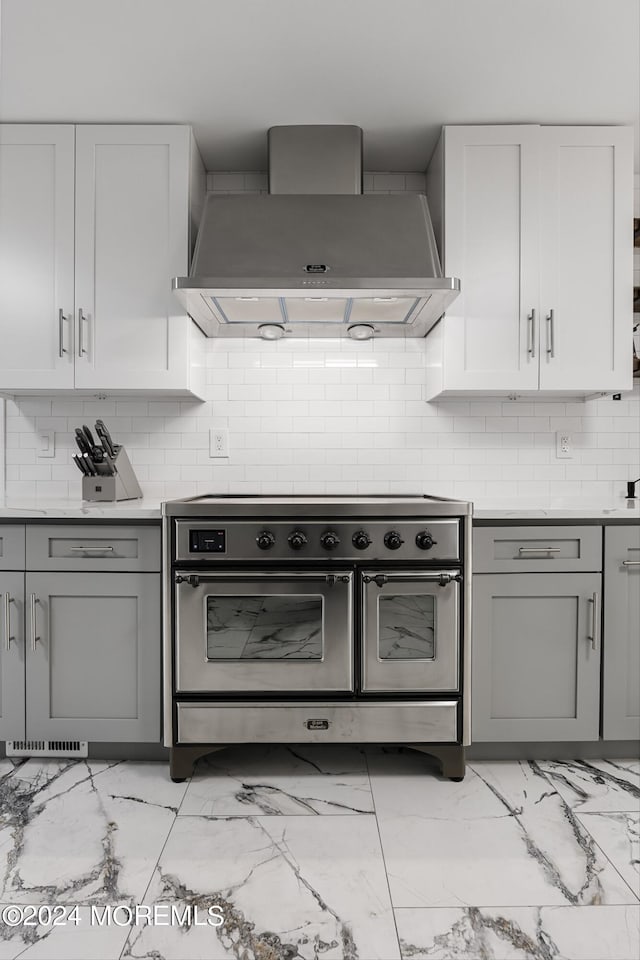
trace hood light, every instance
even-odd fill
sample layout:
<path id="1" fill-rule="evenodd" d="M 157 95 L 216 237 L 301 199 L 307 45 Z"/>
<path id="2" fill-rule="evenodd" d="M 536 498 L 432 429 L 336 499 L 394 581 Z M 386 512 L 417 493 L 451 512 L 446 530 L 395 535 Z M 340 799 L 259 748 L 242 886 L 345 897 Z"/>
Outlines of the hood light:
<path id="1" fill-rule="evenodd" d="M 398 297 L 374 297 L 373 300 L 374 303 L 386 303 L 397 302 Z"/>
<path id="2" fill-rule="evenodd" d="M 359 340 L 361 341 L 371 339 L 373 336 L 375 331 L 373 326 L 369 324 L 354 324 L 347 329 L 347 333 L 350 338 L 354 340 Z"/>
<path id="3" fill-rule="evenodd" d="M 258 327 L 258 335 L 265 340 L 277 340 L 283 337 L 285 332 L 284 326 L 277 324 L 263 324 Z"/>
<path id="4" fill-rule="evenodd" d="M 234 298 L 238 302 L 258 302 L 259 298 L 255 296 L 239 296 Z"/>

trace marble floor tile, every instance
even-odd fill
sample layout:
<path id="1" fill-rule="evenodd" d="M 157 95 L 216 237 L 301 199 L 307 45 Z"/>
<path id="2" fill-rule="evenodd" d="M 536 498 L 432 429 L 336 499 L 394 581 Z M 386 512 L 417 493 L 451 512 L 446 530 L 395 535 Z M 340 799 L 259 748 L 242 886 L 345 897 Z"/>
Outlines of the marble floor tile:
<path id="1" fill-rule="evenodd" d="M 287 746 L 260 745 L 236 747 L 213 754 L 199 761 L 179 812 L 180 815 L 223 816 L 348 814 L 373 813 L 373 803 L 364 752 L 355 747 L 339 745 Z"/>
<path id="2" fill-rule="evenodd" d="M 594 839 L 600 848 L 640 900 L 640 810 L 636 813 L 626 812 L 581 813 L 578 819 Z"/>
<path id="3" fill-rule="evenodd" d="M 139 898 L 143 895 L 184 795 L 186 785 L 171 783 L 164 763 L 141 762 L 113 763 L 97 761 L 30 761 L 9 771 L 0 781 L 0 901 L 15 903 L 120 902 Z"/>
<path id="4" fill-rule="evenodd" d="M 535 763 L 474 763 L 461 783 L 446 782 L 427 768 L 420 757 L 408 753 L 400 755 L 378 753 L 370 758 L 370 776 L 394 907 L 595 904 L 626 904 L 634 902 L 634 895 Z"/>
<path id="5" fill-rule="evenodd" d="M 640 760 L 590 760 L 588 761 L 540 761 L 539 766 L 570 807 L 578 812 L 593 812 L 630 810 L 634 811 L 640 809 Z"/>
<path id="6" fill-rule="evenodd" d="M 397 909 L 395 913 L 403 960 L 636 960 L 640 954 L 640 915 L 637 908 L 628 906 L 582 906 L 578 907 L 495 907 L 489 908 Z"/>
<path id="7" fill-rule="evenodd" d="M 130 931 L 130 925 L 120 926 L 116 924 L 102 925 L 93 917 L 89 906 L 78 906 L 75 912 L 70 905 L 66 916 L 56 913 L 54 922 L 48 920 L 46 914 L 40 913 L 41 924 L 37 922 L 37 915 L 23 915 L 19 918 L 15 909 L 0 903 L 0 960 L 13 960 L 18 957 L 28 960 L 117 960 L 120 956 Z M 19 919 L 27 919 L 29 924 L 19 923 L 15 926 L 10 925 Z M 9 920 L 9 924 L 1 922 L 4 915 Z"/>
<path id="8" fill-rule="evenodd" d="M 162 927 L 148 926 L 133 932 L 122 957 L 161 957 L 165 960 L 236 958 L 299 958 L 303 960 L 398 960 L 399 952 L 375 817 L 256 817 L 215 820 L 190 816 L 177 818 L 145 898 L 146 902 L 198 906 L 203 912 L 217 904 L 225 921 L 222 926 Z"/>

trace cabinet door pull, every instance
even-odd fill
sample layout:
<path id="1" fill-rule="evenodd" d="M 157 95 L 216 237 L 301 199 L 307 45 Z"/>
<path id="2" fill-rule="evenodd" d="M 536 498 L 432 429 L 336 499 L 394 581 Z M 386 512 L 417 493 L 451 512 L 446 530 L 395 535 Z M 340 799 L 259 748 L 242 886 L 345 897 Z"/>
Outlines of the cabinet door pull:
<path id="1" fill-rule="evenodd" d="M 69 320 L 69 316 L 65 316 L 63 309 L 59 309 L 59 358 L 63 358 L 64 354 L 68 352 L 64 345 L 64 324 Z"/>
<path id="2" fill-rule="evenodd" d="M 3 611 L 5 642 L 5 648 L 8 653 L 11 647 L 11 642 L 15 640 L 15 637 L 11 635 L 10 618 L 10 604 L 15 602 L 8 592 L 4 594 Z"/>
<path id="3" fill-rule="evenodd" d="M 78 308 L 78 356 L 81 357 L 88 353 L 84 344 L 84 325 L 88 318 L 84 314 L 82 308 Z"/>
<path id="4" fill-rule="evenodd" d="M 535 358 L 535 328 L 536 312 L 535 308 L 532 308 L 531 313 L 527 316 L 528 326 L 528 353 L 531 359 Z"/>
<path id="5" fill-rule="evenodd" d="M 547 352 L 549 359 L 555 358 L 554 328 L 554 310 L 550 309 L 549 313 L 546 317 L 547 325 Z"/>
<path id="6" fill-rule="evenodd" d="M 592 605 L 591 610 L 592 615 L 591 624 L 591 632 L 586 638 L 591 641 L 592 650 L 597 650 L 598 640 L 599 608 L 599 596 L 597 592 L 594 592 L 591 598 L 587 601 Z"/>
<path id="7" fill-rule="evenodd" d="M 36 632 L 36 605 L 40 602 L 35 593 L 31 593 L 29 598 L 30 604 L 30 622 L 31 644 L 31 648 L 35 653 L 37 642 L 41 639 Z"/>
<path id="8" fill-rule="evenodd" d="M 559 553 L 561 549 L 560 547 L 554 547 L 550 546 L 546 547 L 530 547 L 521 546 L 519 549 L 519 553 L 545 553 L 543 554 L 552 553 Z"/>
<path id="9" fill-rule="evenodd" d="M 625 566 L 636 566 L 640 565 L 640 560 L 623 560 L 622 563 Z"/>

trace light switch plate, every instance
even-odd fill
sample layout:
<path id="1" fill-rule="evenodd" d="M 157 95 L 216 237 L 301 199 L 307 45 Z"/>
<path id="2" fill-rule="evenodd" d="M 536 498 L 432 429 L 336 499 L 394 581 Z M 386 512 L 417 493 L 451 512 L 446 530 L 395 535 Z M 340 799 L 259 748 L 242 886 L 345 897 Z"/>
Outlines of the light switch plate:
<path id="1" fill-rule="evenodd" d="M 38 431 L 38 437 L 37 458 L 53 458 L 55 455 L 55 432 L 51 430 Z"/>

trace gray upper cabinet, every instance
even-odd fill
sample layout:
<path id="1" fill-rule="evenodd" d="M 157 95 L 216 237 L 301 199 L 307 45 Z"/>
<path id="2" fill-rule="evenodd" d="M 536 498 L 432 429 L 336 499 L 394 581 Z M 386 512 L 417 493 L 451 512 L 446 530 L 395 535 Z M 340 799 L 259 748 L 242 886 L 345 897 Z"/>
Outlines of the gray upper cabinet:
<path id="1" fill-rule="evenodd" d="M 603 705 L 603 738 L 608 739 L 640 739 L 640 526 L 610 526 L 605 529 L 605 579 Z"/>
<path id="2" fill-rule="evenodd" d="M 474 741 L 574 741 L 597 740 L 599 736 L 600 639 L 599 622 L 600 574 L 562 574 L 545 574 L 481 574 L 474 577 L 474 605 L 472 715 L 472 732 Z"/>

